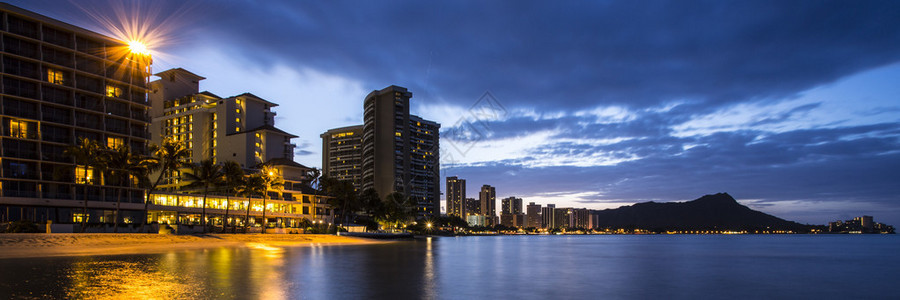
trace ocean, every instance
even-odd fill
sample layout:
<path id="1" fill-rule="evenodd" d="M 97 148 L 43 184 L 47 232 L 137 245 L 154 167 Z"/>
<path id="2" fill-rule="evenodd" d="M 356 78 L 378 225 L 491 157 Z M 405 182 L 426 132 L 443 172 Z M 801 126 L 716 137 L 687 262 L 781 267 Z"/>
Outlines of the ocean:
<path id="1" fill-rule="evenodd" d="M 597 235 L 593 236 L 512 236 L 440 237 L 375 245 L 321 246 L 282 248 L 259 245 L 254 248 L 225 248 L 169 252 L 161 254 L 13 259 L 0 259 L 0 295 L 4 298 L 86 298 L 271 299 L 695 299 L 896 299 L 900 292 L 900 239 L 895 235 Z"/>

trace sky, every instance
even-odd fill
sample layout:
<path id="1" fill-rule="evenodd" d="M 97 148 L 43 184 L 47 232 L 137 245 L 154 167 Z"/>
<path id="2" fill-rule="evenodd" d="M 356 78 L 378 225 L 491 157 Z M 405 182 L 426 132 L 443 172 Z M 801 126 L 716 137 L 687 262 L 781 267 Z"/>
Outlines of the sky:
<path id="1" fill-rule="evenodd" d="M 900 1 L 259 1 L 68 1 L 26 0 L 11 4 L 105 34 L 144 33 L 154 56 L 154 72 L 181 67 L 207 78 L 200 87 L 223 97 L 249 92 L 278 104 L 276 126 L 299 136 L 295 160 L 310 167 L 321 167 L 321 134 L 328 129 L 362 123 L 362 101 L 368 92 L 396 84 L 412 91 L 411 113 L 441 123 L 441 177 L 458 176 L 467 180 L 468 197 L 476 198 L 481 184 L 495 185 L 498 199 L 515 196 L 540 204 L 603 209 L 643 202 L 688 201 L 710 193 L 727 192 L 744 205 L 786 219 L 814 225 L 871 214 L 879 222 L 900 226 L 900 32 Z"/>

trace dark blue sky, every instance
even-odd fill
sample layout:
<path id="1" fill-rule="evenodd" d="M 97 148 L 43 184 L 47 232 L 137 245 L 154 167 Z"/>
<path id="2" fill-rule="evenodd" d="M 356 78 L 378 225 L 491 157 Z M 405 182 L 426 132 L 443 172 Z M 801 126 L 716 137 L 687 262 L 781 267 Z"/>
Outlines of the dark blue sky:
<path id="1" fill-rule="evenodd" d="M 442 175 L 467 178 L 471 198 L 482 183 L 496 186 L 498 198 L 515 195 L 537 203 L 602 209 L 646 201 L 683 201 L 718 192 L 728 192 L 745 205 L 791 220 L 815 224 L 867 214 L 881 221 L 900 226 L 900 33 L 900 5 L 895 1 L 596 1 L 565 2 L 493 1 L 418 2 L 414 1 L 190 1 L 130 1 L 126 4 L 104 1 L 63 1 L 27 0 L 12 4 L 100 32 L 112 32 L 110 25 L 136 19 L 157 31 L 151 39 L 156 71 L 180 66 L 208 78 L 200 87 L 223 96 L 251 92 L 279 104 L 277 125 L 300 136 L 297 161 L 315 167 L 322 165 L 319 134 L 330 128 L 361 123 L 362 99 L 370 91 L 394 84 L 411 89 L 414 114 L 442 122 Z"/>

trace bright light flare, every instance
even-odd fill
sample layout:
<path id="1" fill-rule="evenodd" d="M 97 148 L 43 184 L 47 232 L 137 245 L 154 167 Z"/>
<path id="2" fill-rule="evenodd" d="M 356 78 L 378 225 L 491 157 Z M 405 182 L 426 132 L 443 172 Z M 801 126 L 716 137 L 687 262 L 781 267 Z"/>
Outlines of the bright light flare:
<path id="1" fill-rule="evenodd" d="M 149 55 L 150 53 L 149 49 L 143 42 L 136 40 L 132 40 L 128 42 L 129 50 L 131 53 L 141 55 Z"/>

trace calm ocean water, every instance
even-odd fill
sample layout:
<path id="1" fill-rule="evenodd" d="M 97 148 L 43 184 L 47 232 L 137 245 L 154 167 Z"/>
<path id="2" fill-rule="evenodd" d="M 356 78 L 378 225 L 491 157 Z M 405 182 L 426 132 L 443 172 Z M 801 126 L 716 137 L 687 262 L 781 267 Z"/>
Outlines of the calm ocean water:
<path id="1" fill-rule="evenodd" d="M 897 299 L 900 294 L 900 239 L 896 235 L 673 235 L 653 236 L 536 236 L 448 237 L 375 245 L 284 248 L 228 248 L 173 252 L 164 254 L 25 259 L 0 259 L 0 298 L 167 298 L 190 299 L 204 298 L 327 299 L 418 299 L 422 298 L 453 299 L 688 299 L 769 299 Z"/>

